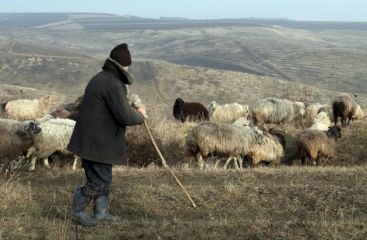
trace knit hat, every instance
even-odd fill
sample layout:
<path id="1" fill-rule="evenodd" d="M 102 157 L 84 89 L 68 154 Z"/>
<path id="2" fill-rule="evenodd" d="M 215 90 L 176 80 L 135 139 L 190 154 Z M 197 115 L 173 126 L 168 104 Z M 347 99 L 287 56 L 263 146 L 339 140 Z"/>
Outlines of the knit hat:
<path id="1" fill-rule="evenodd" d="M 126 43 L 123 43 L 118 45 L 114 48 L 113 48 L 110 54 L 110 58 L 114 59 L 116 61 L 121 65 L 123 66 L 127 66 L 131 65 L 131 59 L 130 52 Z"/>

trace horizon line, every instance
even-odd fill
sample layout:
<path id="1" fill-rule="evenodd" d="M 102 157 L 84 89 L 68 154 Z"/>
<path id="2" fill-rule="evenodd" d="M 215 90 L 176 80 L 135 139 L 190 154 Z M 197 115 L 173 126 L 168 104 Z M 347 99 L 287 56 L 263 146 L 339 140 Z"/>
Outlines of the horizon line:
<path id="1" fill-rule="evenodd" d="M 286 21 L 309 22 L 327 22 L 331 23 L 333 22 L 356 23 L 367 23 L 367 20 L 314 20 L 296 19 L 292 19 L 284 17 L 268 17 L 270 18 L 262 17 L 236 17 L 214 18 L 192 18 L 180 16 L 168 16 L 150 17 L 146 17 L 127 14 L 122 14 L 102 12 L 82 12 L 78 11 L 74 12 L 64 12 L 54 11 L 40 12 L 36 11 L 26 12 L 1 12 L 0 10 L 0 14 L 90 14 L 111 15 L 124 17 L 128 16 L 129 17 L 143 18 L 148 19 L 160 20 L 163 18 L 179 19 L 186 20 L 237 20 L 241 19 L 250 20 L 271 20 Z"/>

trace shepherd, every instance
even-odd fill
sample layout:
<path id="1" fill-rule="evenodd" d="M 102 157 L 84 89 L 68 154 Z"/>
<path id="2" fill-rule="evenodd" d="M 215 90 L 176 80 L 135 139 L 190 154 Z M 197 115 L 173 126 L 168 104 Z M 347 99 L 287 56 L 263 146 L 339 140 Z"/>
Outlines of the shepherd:
<path id="1" fill-rule="evenodd" d="M 100 220 L 113 221 L 119 221 L 120 217 L 112 215 L 108 210 L 110 190 L 110 186 L 112 179 L 112 166 L 126 164 L 126 157 L 125 134 L 127 126 L 138 125 L 143 124 L 147 117 L 145 105 L 143 105 L 136 109 L 129 104 L 127 96 L 127 86 L 132 84 L 132 79 L 127 70 L 131 64 L 131 56 L 127 44 L 123 43 L 113 48 L 103 66 L 101 71 L 90 80 L 86 87 L 83 100 L 81 104 L 75 127 L 67 149 L 77 155 L 82 159 L 82 166 L 84 170 L 86 178 L 86 183 L 82 186 L 76 187 L 72 204 L 69 212 L 72 218 L 79 223 L 86 226 L 95 226 Z M 93 200 L 94 216 L 90 216 L 85 210 Z"/>

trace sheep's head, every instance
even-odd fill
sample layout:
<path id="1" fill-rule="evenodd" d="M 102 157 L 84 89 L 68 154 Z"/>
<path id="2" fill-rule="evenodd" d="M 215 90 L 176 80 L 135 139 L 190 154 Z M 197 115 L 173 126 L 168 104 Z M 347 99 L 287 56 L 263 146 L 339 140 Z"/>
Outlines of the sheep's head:
<path id="1" fill-rule="evenodd" d="M 233 125 L 238 126 L 249 126 L 250 124 L 249 120 L 245 119 L 247 118 L 242 117 L 240 118 L 238 118 L 233 124 Z"/>
<path id="2" fill-rule="evenodd" d="M 365 114 L 361 108 L 360 105 L 356 105 L 358 106 L 356 107 L 354 115 L 351 117 L 355 120 L 360 119 L 363 119 L 365 116 Z"/>
<path id="3" fill-rule="evenodd" d="M 243 108 L 246 113 L 249 113 L 250 112 L 249 107 L 248 105 L 243 105 Z"/>
<path id="4" fill-rule="evenodd" d="M 262 131 L 257 127 L 253 127 L 254 132 L 256 137 L 257 143 L 260 145 L 264 145 L 265 143 L 265 139 L 263 131 Z"/>
<path id="5" fill-rule="evenodd" d="M 20 124 L 19 128 L 16 132 L 18 136 L 22 138 L 24 140 L 28 140 L 33 138 L 33 137 L 41 132 L 41 128 L 35 122 L 31 121 L 25 121 Z"/>
<path id="6" fill-rule="evenodd" d="M 313 119 L 313 123 L 317 124 L 318 123 L 330 124 L 330 120 L 329 115 L 325 112 L 321 112 L 319 113 L 318 113 L 316 117 Z"/>
<path id="7" fill-rule="evenodd" d="M 176 119 L 181 120 L 183 119 L 183 112 L 182 114 L 183 110 L 183 106 L 185 102 L 181 98 L 177 98 L 175 101 L 173 108 L 173 114 Z"/>
<path id="8" fill-rule="evenodd" d="M 215 102 L 217 101 L 212 101 L 208 106 L 209 111 L 214 111 L 218 106 L 219 105 Z"/>
<path id="9" fill-rule="evenodd" d="M 79 97 L 72 103 L 72 110 L 74 111 L 78 111 L 81 105 L 84 98 L 84 95 L 83 95 Z"/>
<path id="10" fill-rule="evenodd" d="M 55 101 L 53 99 L 50 95 L 48 95 L 44 97 L 43 98 L 42 100 L 45 105 L 55 105 Z"/>
<path id="11" fill-rule="evenodd" d="M 336 140 L 342 137 L 341 134 L 341 128 L 338 126 L 333 126 L 328 128 L 330 129 L 327 131 L 327 135 L 330 137 L 334 138 Z"/>
<path id="12" fill-rule="evenodd" d="M 318 113 L 318 114 L 322 112 L 324 112 L 328 114 L 330 114 L 332 112 L 331 107 L 331 106 L 325 104 L 324 106 L 323 104 L 323 106 L 319 108 Z"/>
<path id="13" fill-rule="evenodd" d="M 287 133 L 284 131 L 280 129 L 276 128 L 270 128 L 269 133 L 274 136 L 278 138 L 279 140 L 279 141 L 283 147 L 283 149 L 286 145 L 286 138 L 285 138 Z"/>
<path id="14" fill-rule="evenodd" d="M 178 105 L 182 105 L 184 102 L 185 101 L 181 98 L 177 98 L 175 101 L 175 106 L 177 104 Z"/>
<path id="15" fill-rule="evenodd" d="M 294 102 L 293 104 L 295 108 L 296 112 L 296 114 L 300 116 L 304 116 L 305 114 L 305 104 L 302 102 Z"/>

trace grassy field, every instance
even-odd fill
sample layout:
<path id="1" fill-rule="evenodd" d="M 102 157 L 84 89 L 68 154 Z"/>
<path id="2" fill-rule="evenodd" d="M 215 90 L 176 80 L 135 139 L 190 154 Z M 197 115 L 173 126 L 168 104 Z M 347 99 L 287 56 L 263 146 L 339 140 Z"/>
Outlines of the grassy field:
<path id="1" fill-rule="evenodd" d="M 160 166 L 160 161 L 151 144 L 143 126 L 131 127 L 127 133 L 128 167 L 114 167 L 111 201 L 110 205 L 112 212 L 121 216 L 123 220 L 111 225 L 102 222 L 95 228 L 76 226 L 67 215 L 73 192 L 76 186 L 84 183 L 83 170 L 71 171 L 71 166 L 56 157 L 51 159 L 51 171 L 39 165 L 34 173 L 27 172 L 25 166 L 10 174 L 0 173 L 0 240 L 17 239 L 249 239 L 367 239 L 367 124 L 366 120 L 357 121 L 342 130 L 342 138 L 338 141 L 335 157 L 329 161 L 322 161 L 321 167 L 301 167 L 295 156 L 295 138 L 302 129 L 287 125 L 285 158 L 288 164 L 294 159 L 291 165 L 223 170 L 210 167 L 214 161 L 213 157 L 206 161 L 209 166 L 205 171 L 198 171 L 195 163 L 186 161 L 185 152 L 185 135 L 196 123 L 180 123 L 172 118 L 172 108 L 175 98 L 180 97 L 187 101 L 197 101 L 207 104 L 214 100 L 221 104 L 235 102 L 251 105 L 256 100 L 266 97 L 277 97 L 303 101 L 329 103 L 333 97 L 341 91 L 358 93 L 357 101 L 365 110 L 367 106 L 367 80 L 366 76 L 367 38 L 366 24 L 279 21 L 241 22 L 222 21 L 170 23 L 168 27 L 162 28 L 161 21 L 99 14 L 45 14 L 38 18 L 36 14 L 20 14 L 11 21 L 0 20 L 0 102 L 16 98 L 35 98 L 49 94 L 55 97 L 57 104 L 72 101 L 83 93 L 86 83 L 98 71 L 111 48 L 122 41 L 129 43 L 134 63 L 129 70 L 135 81 L 130 91 L 140 95 L 147 104 L 149 118 L 148 123 L 166 159 L 191 194 L 198 207 L 194 209 L 166 170 Z M 140 29 L 130 28 L 135 20 L 142 24 Z M 126 24 L 121 29 L 118 24 Z"/>
<path id="2" fill-rule="evenodd" d="M 138 169 L 134 168 L 114 168 L 110 209 L 121 216 L 122 220 L 115 224 L 100 223 L 96 228 L 77 227 L 67 218 L 67 213 L 75 186 L 84 182 L 82 169 L 75 172 L 65 168 L 57 168 L 50 171 L 41 170 L 36 173 L 19 172 L 8 179 L 1 178 L 0 190 L 4 194 L 0 201 L 0 239 L 367 239 L 367 192 L 365 185 L 367 178 L 365 165 L 361 167 L 288 167 L 270 168 L 264 167 L 239 171 L 209 171 L 203 172 L 190 169 L 174 169 L 176 173 L 191 194 L 198 207 L 194 210 L 167 171 L 154 167 Z"/>
<path id="3" fill-rule="evenodd" d="M 239 170 L 212 169 L 211 160 L 207 161 L 209 167 L 204 171 L 199 171 L 194 162 L 187 162 L 185 155 L 184 137 L 188 130 L 193 127 L 194 123 L 184 124 L 167 119 L 159 122 L 157 110 L 148 121 L 165 157 L 192 196 L 199 208 L 194 209 L 174 181 L 170 174 L 160 166 L 159 158 L 153 149 L 144 128 L 140 126 L 129 129 L 127 137 L 128 151 L 128 167 L 114 167 L 111 201 L 110 206 L 112 211 L 122 217 L 122 221 L 111 225 L 102 222 L 95 228 L 76 226 L 68 217 L 67 213 L 75 187 L 84 183 L 84 173 L 80 168 L 74 173 L 71 169 L 71 160 L 68 164 L 54 158 L 51 171 L 39 165 L 34 173 L 27 172 L 27 165 L 11 174 L 0 176 L 0 191 L 4 194 L 0 201 L 0 239 L 367 239 L 367 190 L 365 186 L 367 179 L 366 121 L 359 121 L 342 130 L 342 139 L 338 142 L 336 156 L 332 161 L 322 162 L 322 167 L 300 167 L 298 161 L 293 162 L 293 166 L 261 166 Z M 294 141 L 295 133 L 290 131 L 287 139 L 286 158 L 294 157 L 295 148 Z"/>

